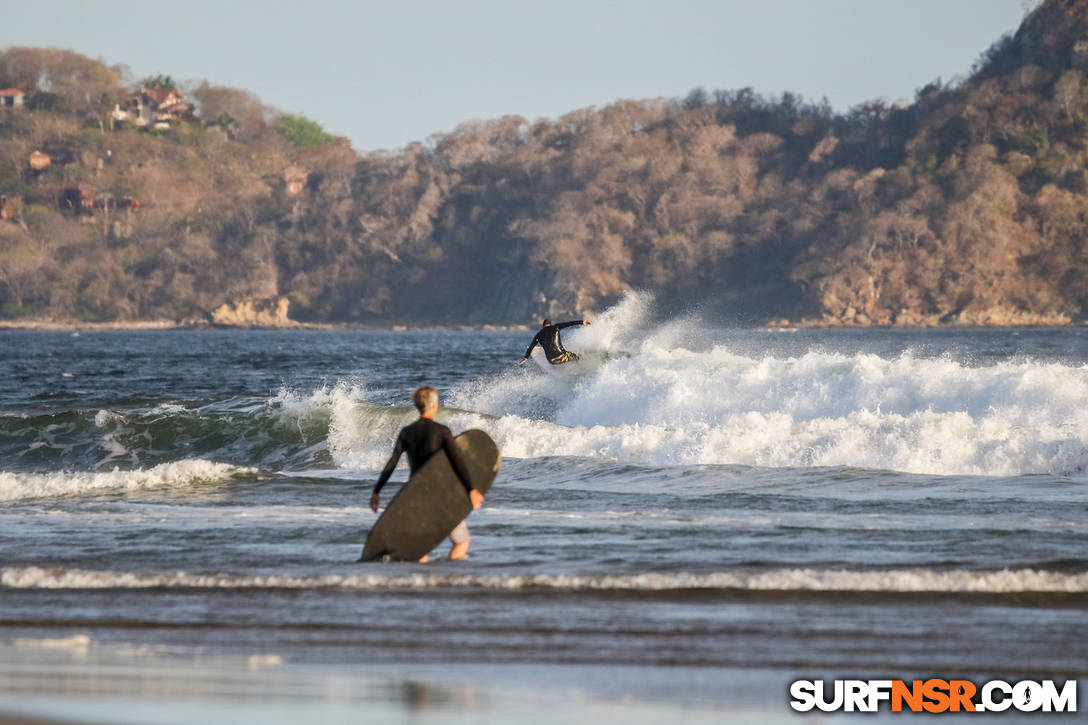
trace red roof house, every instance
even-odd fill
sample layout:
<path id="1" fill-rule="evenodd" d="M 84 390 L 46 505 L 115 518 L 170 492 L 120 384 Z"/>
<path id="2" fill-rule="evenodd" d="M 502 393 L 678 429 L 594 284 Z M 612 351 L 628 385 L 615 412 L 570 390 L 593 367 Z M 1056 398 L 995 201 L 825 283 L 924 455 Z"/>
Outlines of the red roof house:
<path id="1" fill-rule="evenodd" d="M 14 88 L 0 89 L 0 108 L 21 108 L 25 106 L 25 99 L 26 93 L 20 89 Z"/>

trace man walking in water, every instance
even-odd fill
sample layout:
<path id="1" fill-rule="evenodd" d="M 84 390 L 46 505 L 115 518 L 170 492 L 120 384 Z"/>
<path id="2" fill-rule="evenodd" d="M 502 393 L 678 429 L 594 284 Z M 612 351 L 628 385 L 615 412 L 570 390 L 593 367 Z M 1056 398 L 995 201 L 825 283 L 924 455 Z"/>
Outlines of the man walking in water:
<path id="1" fill-rule="evenodd" d="M 438 410 L 438 394 L 436 388 L 425 386 L 417 389 L 411 397 L 421 417 L 415 422 L 403 428 L 398 435 L 393 452 L 381 474 L 370 499 L 371 510 L 377 513 L 380 503 L 380 491 L 393 472 L 402 453 L 407 453 L 411 475 L 415 474 L 429 458 L 440 450 L 445 450 L 453 468 L 465 489 L 474 510 L 482 505 L 485 497 L 472 486 L 467 467 L 454 444 L 450 428 L 435 421 L 435 416 Z M 449 560 L 466 559 L 470 536 L 466 521 L 462 520 L 449 536 L 452 546 L 449 556 Z M 430 555 L 424 555 L 419 562 L 425 563 Z"/>
<path id="2" fill-rule="evenodd" d="M 550 319 L 545 318 L 542 322 L 542 328 L 534 337 L 518 365 L 522 365 L 527 361 L 535 346 L 540 344 L 549 363 L 555 365 L 578 360 L 580 356 L 564 349 L 560 335 L 560 330 L 568 327 L 582 325 L 590 325 L 589 320 L 578 320 L 552 324 Z"/>

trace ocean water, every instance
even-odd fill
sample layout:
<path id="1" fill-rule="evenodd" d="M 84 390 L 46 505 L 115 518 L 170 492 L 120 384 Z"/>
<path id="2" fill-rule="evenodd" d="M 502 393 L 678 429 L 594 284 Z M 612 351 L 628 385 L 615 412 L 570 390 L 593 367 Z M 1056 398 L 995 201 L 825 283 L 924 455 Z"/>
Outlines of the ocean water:
<path id="1" fill-rule="evenodd" d="M 658 321 L 650 298 L 634 294 L 563 338 L 584 360 L 576 366 L 516 365 L 532 333 L 500 331 L 311 331 L 0 332 L 0 710 L 97 722 L 509 722 L 793 721 L 787 685 L 798 678 L 1080 679 L 1088 676 L 1088 328 L 991 330 L 738 330 L 691 317 Z M 497 441 L 505 459 L 485 506 L 471 515 L 471 560 L 444 562 L 445 543 L 430 564 L 355 563 L 372 522 L 368 495 L 399 428 L 415 419 L 407 396 L 421 383 L 440 388 L 440 419 L 455 431 L 481 427 Z"/>

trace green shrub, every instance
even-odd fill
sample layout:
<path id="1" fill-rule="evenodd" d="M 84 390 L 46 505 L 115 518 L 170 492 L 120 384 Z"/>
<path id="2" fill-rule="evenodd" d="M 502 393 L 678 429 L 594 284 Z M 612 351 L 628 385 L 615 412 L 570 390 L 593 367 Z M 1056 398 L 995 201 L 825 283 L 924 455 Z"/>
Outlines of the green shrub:
<path id="1" fill-rule="evenodd" d="M 96 149 L 102 146 L 104 135 L 102 131 L 98 128 L 84 128 L 80 136 L 80 147 L 84 149 Z"/>
<path id="2" fill-rule="evenodd" d="M 146 88 L 152 90 L 161 90 L 168 91 L 175 90 L 176 86 L 171 76 L 162 74 L 148 77 L 142 80 L 142 85 Z"/>
<path id="3" fill-rule="evenodd" d="M 27 103 L 27 107 L 33 111 L 44 111 L 58 113 L 67 112 L 67 104 L 66 99 L 57 94 L 49 92 L 39 92 L 32 95 Z"/>
<path id="4" fill-rule="evenodd" d="M 40 306 L 32 304 L 25 304 L 19 305 L 11 302 L 0 304 L 0 319 L 4 319 L 13 320 L 37 316 L 40 311 Z"/>
<path id="5" fill-rule="evenodd" d="M 333 136 L 329 134 L 317 123 L 300 115 L 283 115 L 276 123 L 275 130 L 300 149 L 309 149 L 318 147 L 334 140 Z"/>
<path id="6" fill-rule="evenodd" d="M 1033 156 L 1039 155 L 1048 151 L 1050 147 L 1049 132 L 1047 128 L 1037 127 L 1028 131 L 1022 138 L 1020 144 L 1022 150 L 1026 153 Z"/>
<path id="7" fill-rule="evenodd" d="M 80 302 L 75 305 L 74 313 L 77 319 L 83 322 L 102 322 L 107 320 L 111 316 L 97 309 L 96 309 L 84 302 Z"/>

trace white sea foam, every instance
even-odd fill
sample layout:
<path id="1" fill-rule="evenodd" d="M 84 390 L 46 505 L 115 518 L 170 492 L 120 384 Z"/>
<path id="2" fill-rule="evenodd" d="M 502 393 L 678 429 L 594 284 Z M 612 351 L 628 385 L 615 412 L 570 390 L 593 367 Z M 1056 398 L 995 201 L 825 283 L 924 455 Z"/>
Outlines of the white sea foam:
<path id="1" fill-rule="evenodd" d="M 247 656 L 246 663 L 250 670 L 260 670 L 270 668 L 278 667 L 283 665 L 283 659 L 280 655 L 270 654 L 259 655 L 255 654 Z"/>
<path id="2" fill-rule="evenodd" d="M 1088 593 L 1088 573 L 1064 573 L 1031 569 L 1007 569 L 996 571 L 893 569 L 863 571 L 795 568 L 756 572 L 730 571 L 695 573 L 604 575 L 544 574 L 526 575 L 504 574 L 487 575 L 453 574 L 440 572 L 384 575 L 371 574 L 302 576 L 171 573 L 136 573 L 55 568 L 13 567 L 0 569 L 0 586 L 24 589 L 124 589 L 164 588 L 217 589 L 302 589 L 325 588 L 353 590 L 420 590 L 440 588 L 466 588 L 500 590 L 522 590 L 531 589 L 663 591 L 697 589 L 769 591 L 811 591 L 1005 593 L 1035 592 Z"/>
<path id="3" fill-rule="evenodd" d="M 1073 366 L 1029 360 L 974 367 L 946 358 L 923 358 L 907 353 L 890 358 L 811 351 L 792 357 L 740 354 L 727 345 L 707 342 L 708 332 L 696 320 L 680 320 L 653 328 L 646 337 L 648 300 L 636 294 L 608 312 L 591 327 L 576 329 L 569 346 L 581 350 L 630 351 L 634 355 L 611 360 L 583 379 L 511 373 L 455 392 L 456 406 L 500 416 L 499 421 L 481 422 L 508 456 L 531 457 L 551 455 L 602 456 L 648 464 L 737 464 L 772 467 L 817 466 L 854 466 L 930 474 L 1013 475 L 1036 473 L 1083 473 L 1088 467 L 1088 365 Z M 530 419 L 525 401 L 544 398 L 555 402 L 554 425 Z"/>
<path id="4" fill-rule="evenodd" d="M 416 416 L 405 409 L 403 413 L 367 402 L 365 387 L 358 383 L 341 381 L 331 386 L 326 385 L 309 393 L 300 393 L 283 387 L 268 403 L 269 408 L 277 412 L 280 424 L 286 427 L 295 428 L 306 438 L 306 431 L 314 426 L 324 426 L 328 447 L 341 467 L 351 469 L 372 469 L 380 466 L 400 428 L 413 420 Z"/>
<path id="5" fill-rule="evenodd" d="M 443 392 L 443 404 L 467 412 L 439 413 L 456 430 L 479 426 L 493 436 L 507 458 L 564 456 L 603 458 L 648 465 L 733 464 L 764 467 L 859 467 L 938 475 L 1011 476 L 1048 473 L 1081 476 L 1088 470 L 1088 367 L 1028 360 L 973 366 L 948 358 L 921 357 L 908 352 L 895 357 L 809 350 L 793 357 L 742 353 L 721 342 L 695 318 L 656 324 L 649 323 L 652 299 L 634 293 L 595 320 L 593 325 L 564 332 L 569 347 L 605 361 L 587 374 L 543 374 L 523 367 Z M 305 395 L 283 394 L 275 401 L 294 417 L 326 415 L 329 450 L 338 467 L 374 471 L 384 463 L 397 430 L 414 417 L 409 408 L 395 410 L 371 404 L 360 386 L 341 384 Z"/>
<path id="6" fill-rule="evenodd" d="M 92 642 L 89 636 L 85 634 L 79 634 L 68 637 L 62 638 L 15 638 L 14 645 L 19 648 L 38 649 L 67 650 L 84 654 L 90 649 Z"/>
<path id="7" fill-rule="evenodd" d="M 183 487 L 199 483 L 224 481 L 236 476 L 255 473 L 255 469 L 240 467 L 222 463 L 198 459 L 191 459 L 161 464 L 150 468 L 127 471 L 115 469 L 103 472 L 20 473 L 0 472 L 0 501 L 10 501 L 33 498 L 82 494 L 91 492 Z"/>

